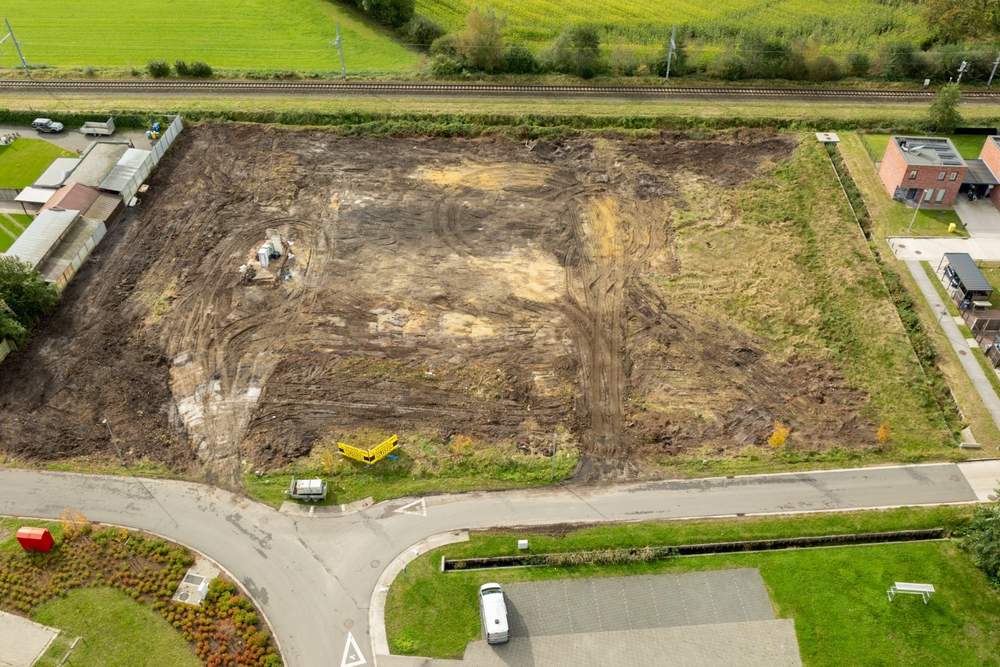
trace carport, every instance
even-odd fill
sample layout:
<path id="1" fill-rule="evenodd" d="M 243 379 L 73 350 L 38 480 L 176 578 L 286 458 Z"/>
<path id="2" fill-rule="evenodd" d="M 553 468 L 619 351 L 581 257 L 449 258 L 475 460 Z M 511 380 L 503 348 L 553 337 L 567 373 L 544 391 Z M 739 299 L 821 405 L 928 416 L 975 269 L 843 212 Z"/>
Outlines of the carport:
<path id="1" fill-rule="evenodd" d="M 961 309 L 978 308 L 986 309 L 991 307 L 990 299 L 993 289 L 970 255 L 966 253 L 945 253 L 938 267 L 938 272 L 947 288 L 949 293 Z"/>
<path id="2" fill-rule="evenodd" d="M 983 160 L 979 159 L 966 160 L 967 170 L 963 178 L 959 193 L 973 200 L 987 198 L 995 186 L 1000 185 L 997 179 Z"/>

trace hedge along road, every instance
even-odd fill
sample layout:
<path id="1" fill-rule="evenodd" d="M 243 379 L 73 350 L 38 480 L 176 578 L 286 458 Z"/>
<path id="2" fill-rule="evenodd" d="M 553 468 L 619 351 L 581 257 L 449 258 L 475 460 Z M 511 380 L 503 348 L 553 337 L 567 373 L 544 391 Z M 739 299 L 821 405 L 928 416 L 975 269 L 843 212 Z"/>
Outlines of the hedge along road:
<path id="1" fill-rule="evenodd" d="M 414 506 L 414 498 L 387 501 L 352 514 L 288 515 L 216 488 L 188 482 L 0 469 L 0 515 L 58 518 L 67 506 L 84 513 L 89 519 L 149 531 L 194 548 L 215 559 L 246 587 L 266 615 L 289 667 L 374 664 L 369 638 L 368 607 L 379 575 L 398 554 L 430 536 L 454 530 L 509 526 L 705 517 L 725 515 L 848 510 L 875 507 L 975 502 L 984 499 L 1000 482 L 1000 460 L 960 464 L 937 464 L 597 486 L 566 486 L 520 491 L 433 496 Z M 353 639 L 361 655 L 345 650 Z"/>

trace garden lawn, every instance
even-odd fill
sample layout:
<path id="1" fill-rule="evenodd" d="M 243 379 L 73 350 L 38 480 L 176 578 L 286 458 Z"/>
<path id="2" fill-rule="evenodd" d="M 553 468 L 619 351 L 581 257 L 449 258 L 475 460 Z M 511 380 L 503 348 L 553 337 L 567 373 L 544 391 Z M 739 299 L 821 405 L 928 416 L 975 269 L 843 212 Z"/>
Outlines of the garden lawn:
<path id="1" fill-rule="evenodd" d="M 30 215 L 6 213 L 0 212 L 0 252 L 5 252 L 28 226 L 33 219 Z"/>
<path id="2" fill-rule="evenodd" d="M 806 665 L 905 664 L 995 665 L 1000 654 L 1000 594 L 953 541 L 939 541 L 676 558 L 658 562 L 596 567 L 539 568 L 443 573 L 438 571 L 441 555 L 493 555 L 496 541 L 502 541 L 510 552 L 516 537 L 530 537 L 534 553 L 556 546 L 560 538 L 507 534 L 474 536 L 472 542 L 437 549 L 413 562 L 390 589 L 386 617 L 391 649 L 396 652 L 445 657 L 461 655 L 468 641 L 478 639 L 479 629 L 476 590 L 487 579 L 505 583 L 543 579 L 663 573 L 743 567 L 759 567 L 779 618 L 793 618 L 802 656 Z M 940 525 L 959 520 L 966 509 L 936 508 L 929 515 L 920 510 L 866 513 L 833 517 L 772 518 L 750 521 L 724 521 L 603 527 L 574 531 L 563 540 L 577 548 L 765 537 Z M 884 592 L 893 581 L 933 582 L 939 591 L 927 606 L 918 597 L 902 596 L 890 604 Z M 628 533 L 636 527 L 642 537 L 635 539 Z"/>
<path id="3" fill-rule="evenodd" d="M 202 664 L 191 650 L 187 641 L 164 618 L 147 606 L 135 601 L 121 591 L 109 588 L 87 588 L 70 591 L 64 598 L 57 598 L 38 607 L 32 615 L 32 619 L 42 624 L 61 629 L 70 636 L 79 636 L 84 639 L 71 654 L 70 665 L 100 665 L 104 667 L 158 667 L 165 664 L 174 667 L 196 667 Z M 62 654 L 57 647 L 45 655 L 37 666 L 56 665 Z"/>
<path id="4" fill-rule="evenodd" d="M 14 518 L 0 517 L 0 554 L 13 551 L 21 551 L 21 547 L 17 541 L 15 536 L 17 529 L 23 526 L 40 527 L 49 529 L 56 541 L 59 541 L 63 532 L 63 525 L 59 522 L 49 522 L 33 520 L 23 520 Z"/>
<path id="5" fill-rule="evenodd" d="M 19 189 L 31 185 L 45 170 L 55 158 L 75 155 L 47 141 L 35 139 L 19 138 L 8 146 L 0 146 L 0 188 Z"/>
<path id="6" fill-rule="evenodd" d="M 268 71 L 340 72 L 340 62 L 333 42 L 340 24 L 347 70 L 352 74 L 412 71 L 420 58 L 418 53 L 402 45 L 388 32 L 344 4 L 327 0 L 283 0 L 279 5 L 265 0 L 176 0 L 167 4 L 150 0 L 132 0 L 125 5 L 111 0 L 80 0 L 64 5 L 54 18 L 52 6 L 30 0 L 6 0 L 3 11 L 9 16 L 30 62 L 61 68 L 144 68 L 149 61 L 203 61 L 217 69 Z M 0 67 L 14 68 L 18 61 L 13 49 L 6 47 L 0 55 Z"/>

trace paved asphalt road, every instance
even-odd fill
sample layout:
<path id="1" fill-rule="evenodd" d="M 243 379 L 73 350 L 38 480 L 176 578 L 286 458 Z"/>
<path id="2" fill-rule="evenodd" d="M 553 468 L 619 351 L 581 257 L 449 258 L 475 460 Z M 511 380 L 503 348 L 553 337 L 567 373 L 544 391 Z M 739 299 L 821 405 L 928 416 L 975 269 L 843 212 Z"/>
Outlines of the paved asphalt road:
<path id="1" fill-rule="evenodd" d="M 289 667 L 341 666 L 349 632 L 361 648 L 365 664 L 373 664 L 368 632 L 368 606 L 378 577 L 389 562 L 412 545 L 432 535 L 458 529 L 570 522 L 626 521 L 758 513 L 802 512 L 903 505 L 981 501 L 1000 479 L 1000 463 L 941 464 L 586 487 L 561 487 L 521 491 L 435 496 L 426 499 L 427 515 L 397 512 L 413 500 L 403 499 L 381 503 L 361 512 L 343 515 L 289 516 L 222 490 L 186 482 L 0 469 L 0 515 L 57 518 L 67 506 L 82 512 L 90 519 L 155 532 L 208 554 L 238 578 L 252 593 L 271 622 Z"/>

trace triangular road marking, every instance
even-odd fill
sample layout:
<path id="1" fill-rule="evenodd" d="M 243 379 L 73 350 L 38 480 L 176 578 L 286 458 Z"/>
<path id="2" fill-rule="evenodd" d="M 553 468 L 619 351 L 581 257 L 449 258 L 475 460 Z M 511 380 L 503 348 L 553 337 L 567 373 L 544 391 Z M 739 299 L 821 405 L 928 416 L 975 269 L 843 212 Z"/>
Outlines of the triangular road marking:
<path id="1" fill-rule="evenodd" d="M 352 633 L 348 632 L 347 638 L 341 663 L 341 667 L 357 667 L 368 664 Z"/>
<path id="2" fill-rule="evenodd" d="M 400 513 L 427 517 L 427 508 L 425 498 L 420 498 L 401 507 L 395 510 L 395 512 Z"/>

